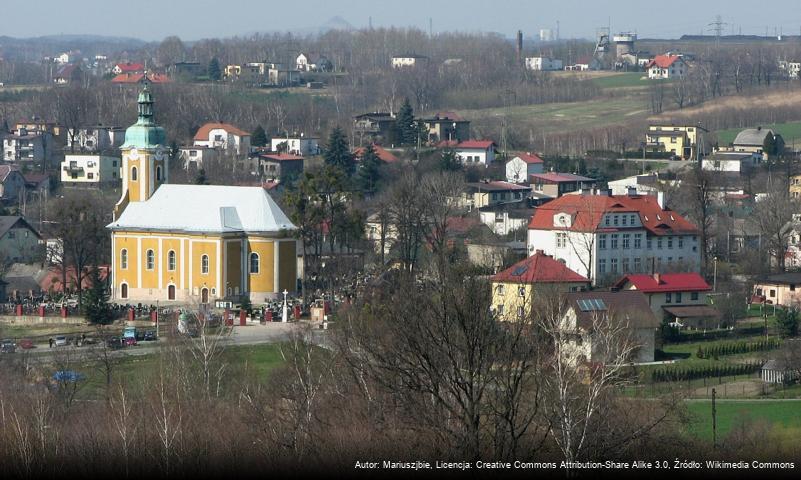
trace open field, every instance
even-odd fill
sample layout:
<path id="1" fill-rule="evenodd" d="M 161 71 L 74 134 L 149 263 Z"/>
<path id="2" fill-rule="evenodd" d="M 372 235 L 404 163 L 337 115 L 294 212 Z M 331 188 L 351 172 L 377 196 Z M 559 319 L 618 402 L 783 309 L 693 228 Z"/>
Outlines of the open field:
<path id="1" fill-rule="evenodd" d="M 748 420 L 797 429 L 801 429 L 801 400 L 793 400 L 789 401 L 775 400 L 743 401 L 720 400 L 716 402 L 718 439 L 722 439 L 734 428 Z M 688 410 L 692 416 L 689 433 L 703 439 L 712 440 L 711 401 L 705 400 L 703 401 L 692 401 L 687 403 Z"/>
<path id="2" fill-rule="evenodd" d="M 801 121 L 762 125 L 763 128 L 773 130 L 782 136 L 788 146 L 791 146 L 793 142 L 801 143 Z M 720 130 L 716 132 L 720 145 L 726 145 L 731 144 L 734 140 L 736 136 L 743 128 L 732 128 L 730 129 Z"/>
<path id="3" fill-rule="evenodd" d="M 602 88 L 640 87 L 647 87 L 653 84 L 649 81 L 645 72 L 622 72 L 604 76 L 597 77 L 592 79 L 593 83 Z"/>

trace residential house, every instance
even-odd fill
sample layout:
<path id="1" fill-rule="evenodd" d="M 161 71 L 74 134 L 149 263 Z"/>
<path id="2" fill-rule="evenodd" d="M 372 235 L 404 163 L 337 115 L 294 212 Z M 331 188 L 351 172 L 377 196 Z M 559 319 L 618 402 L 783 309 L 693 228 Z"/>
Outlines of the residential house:
<path id="1" fill-rule="evenodd" d="M 548 296 L 580 291 L 588 289 L 590 285 L 589 279 L 569 269 L 562 263 L 541 251 L 537 251 L 532 255 L 516 263 L 510 267 L 490 277 L 491 287 L 491 307 L 497 316 L 499 320 L 514 320 L 523 318 L 530 314 L 537 295 L 544 295 Z"/>
<path id="2" fill-rule="evenodd" d="M 125 130 L 121 127 L 97 125 L 97 126 L 82 127 L 75 131 L 71 128 L 67 130 L 66 142 L 66 146 L 65 150 L 71 151 L 88 152 L 100 152 L 118 149 L 124 141 Z"/>
<path id="3" fill-rule="evenodd" d="M 303 72 L 333 72 L 333 64 L 327 57 L 318 53 L 300 53 L 296 59 L 296 70 Z"/>
<path id="4" fill-rule="evenodd" d="M 48 132 L 30 131 L 23 128 L 10 135 L 6 136 L 3 140 L 3 160 L 8 163 L 34 165 L 49 164 L 53 147 L 54 147 L 52 137 Z"/>
<path id="5" fill-rule="evenodd" d="M 271 150 L 300 156 L 311 156 L 320 154 L 320 149 L 317 137 L 307 137 L 302 134 L 299 136 L 295 135 L 282 137 L 273 137 L 271 140 Z"/>
<path id="6" fill-rule="evenodd" d="M 529 57 L 525 58 L 525 65 L 526 69 L 536 71 L 558 71 L 564 68 L 562 60 L 541 56 Z"/>
<path id="7" fill-rule="evenodd" d="M 373 148 L 377 156 L 382 162 L 387 163 L 394 163 L 398 162 L 398 158 L 393 154 L 384 148 L 377 144 L 373 144 Z M 354 150 L 354 159 L 358 162 L 360 162 L 365 150 L 365 147 L 359 147 Z"/>
<path id="8" fill-rule="evenodd" d="M 720 315 L 717 309 L 707 305 L 707 294 L 713 290 L 700 274 L 694 272 L 684 273 L 629 274 L 624 276 L 616 282 L 613 288 L 620 290 L 636 290 L 641 292 L 645 295 L 653 313 L 658 320 L 665 319 L 695 328 L 716 328 L 720 322 Z"/>
<path id="9" fill-rule="evenodd" d="M 304 157 L 285 153 L 272 153 L 268 154 L 262 154 L 258 155 L 258 161 L 259 165 L 258 169 L 259 173 L 269 178 L 278 179 L 283 179 L 292 176 L 298 176 L 303 172 L 304 166 Z"/>
<path id="10" fill-rule="evenodd" d="M 301 76 L 298 70 L 274 67 L 268 70 L 268 75 L 267 80 L 269 85 L 283 87 L 287 87 L 297 85 L 300 83 Z"/>
<path id="11" fill-rule="evenodd" d="M 268 64 L 261 62 L 252 62 L 240 65 L 229 65 L 225 67 L 223 74 L 227 80 L 240 82 L 244 84 L 253 86 L 260 85 L 267 82 L 268 78 Z"/>
<path id="12" fill-rule="evenodd" d="M 534 208 L 529 208 L 525 202 L 510 204 L 498 204 L 479 208 L 479 219 L 492 230 L 494 234 L 503 236 L 518 230 L 524 231 L 530 219 L 534 212 Z M 520 237 L 525 239 L 525 233 L 521 233 Z"/>
<path id="13" fill-rule="evenodd" d="M 565 66 L 563 70 L 570 71 L 591 71 L 599 70 L 603 67 L 599 59 L 591 55 L 584 55 L 586 56 L 579 57 L 574 64 Z"/>
<path id="14" fill-rule="evenodd" d="M 467 244 L 467 255 L 468 259 L 472 264 L 486 268 L 490 268 L 496 273 L 505 266 L 523 259 L 527 257 L 525 241 L 510 241 L 506 242 L 479 243 L 473 242 Z"/>
<path id="15" fill-rule="evenodd" d="M 705 157 L 702 161 L 702 169 L 704 170 L 717 172 L 725 174 L 740 175 L 749 171 L 757 167 L 762 162 L 762 155 L 759 153 L 755 153 L 732 151 L 717 151 Z"/>
<path id="16" fill-rule="evenodd" d="M 469 140 L 460 142 L 453 147 L 454 152 L 457 158 L 465 165 L 479 165 L 488 166 L 494 162 L 495 158 L 495 143 L 490 140 Z"/>
<path id="17" fill-rule="evenodd" d="M 400 54 L 392 56 L 391 64 L 393 68 L 416 67 L 423 65 L 427 65 L 430 59 L 430 58 L 424 55 L 420 55 L 412 53 L 407 53 L 405 54 Z"/>
<path id="18" fill-rule="evenodd" d="M 801 198 L 801 174 L 797 174 L 789 177 L 789 191 L 791 198 L 796 199 Z"/>
<path id="19" fill-rule="evenodd" d="M 370 142 L 381 144 L 389 144 L 394 139 L 393 131 L 395 127 L 396 119 L 394 114 L 383 112 L 374 112 L 354 116 L 353 133 L 359 136 L 359 143 Z"/>
<path id="20" fill-rule="evenodd" d="M 247 157 L 251 151 L 251 134 L 230 124 L 224 123 L 206 123 L 198 129 L 194 137 L 194 145 L 216 148 L 239 157 Z"/>
<path id="21" fill-rule="evenodd" d="M 744 152 L 757 154 L 762 156 L 764 160 L 770 160 L 769 155 L 781 153 L 784 149 L 785 143 L 781 135 L 776 133 L 771 129 L 763 129 L 760 125 L 756 128 L 744 129 L 737 135 L 732 143 L 731 149 L 736 152 Z M 772 142 L 775 153 L 765 151 L 765 146 Z"/>
<path id="22" fill-rule="evenodd" d="M 81 80 L 83 72 L 78 64 L 67 64 L 59 68 L 53 76 L 53 82 L 59 85 L 63 85 L 79 81 Z"/>
<path id="23" fill-rule="evenodd" d="M 596 181 L 591 178 L 569 173 L 549 172 L 545 173 L 529 174 L 529 184 L 531 185 L 533 193 L 551 199 L 558 198 L 568 193 L 581 191 L 593 187 Z"/>
<path id="24" fill-rule="evenodd" d="M 699 232 L 697 227 L 680 215 L 665 206 L 666 195 L 660 192 L 657 196 L 643 195 L 612 195 L 607 189 L 592 193 L 584 193 L 562 196 L 537 208 L 528 226 L 528 247 L 530 253 L 541 250 L 565 262 L 566 266 L 585 275 L 595 284 L 603 284 L 616 279 L 622 274 L 647 272 L 698 271 L 700 260 Z"/>
<path id="25" fill-rule="evenodd" d="M 111 71 L 115 76 L 126 73 L 135 74 L 140 73 L 144 73 L 145 69 L 144 64 L 140 63 L 125 62 L 115 64 Z"/>
<path id="26" fill-rule="evenodd" d="M 697 140 L 698 126 L 651 123 L 646 132 L 646 149 L 651 152 L 669 152 L 683 160 L 688 160 L 696 158 Z"/>
<path id="27" fill-rule="evenodd" d="M 25 298 L 29 298 L 44 293 L 40 283 L 48 272 L 41 262 L 35 263 L 13 263 L 6 271 L 2 280 L 6 282 L 6 293 L 8 298 L 12 300 L 21 300 Z"/>
<path id="28" fill-rule="evenodd" d="M 437 143 L 441 141 L 449 141 L 464 142 L 469 140 L 470 136 L 470 121 L 465 120 L 454 112 L 437 112 L 433 117 L 421 119 L 427 132 L 427 140 L 431 143 Z"/>
<path id="29" fill-rule="evenodd" d="M 23 216 L 0 216 L 0 263 L 30 263 L 41 260 L 40 256 L 41 250 L 40 245 L 42 238 L 35 228 L 28 223 Z"/>
<path id="30" fill-rule="evenodd" d="M 778 359 L 770 359 L 762 366 L 761 373 L 761 378 L 764 383 L 787 385 L 797 382 L 799 375 L 799 369 L 798 365 L 787 361 L 788 360 L 780 358 Z"/>
<path id="31" fill-rule="evenodd" d="M 531 190 L 530 187 L 502 181 L 480 181 L 482 182 L 467 183 L 465 193 L 465 204 L 470 208 L 479 208 L 501 204 L 512 203 L 519 203 L 523 204 L 528 194 Z"/>
<path id="32" fill-rule="evenodd" d="M 380 254 L 383 242 L 384 255 L 388 255 L 391 249 L 398 237 L 398 233 L 388 213 L 379 211 L 368 216 L 365 223 L 365 233 L 367 240 L 373 243 L 374 251 Z"/>
<path id="33" fill-rule="evenodd" d="M 194 146 L 181 146 L 178 150 L 178 159 L 183 162 L 183 168 L 188 170 L 191 166 L 198 169 L 203 168 L 204 162 L 213 162 L 220 157 L 220 149 L 213 147 L 192 145 Z"/>
<path id="34" fill-rule="evenodd" d="M 525 153 L 520 153 L 510 160 L 506 162 L 505 168 L 506 176 L 506 181 L 514 183 L 527 183 L 531 175 L 543 173 L 544 161 L 538 155 L 527 152 Z"/>
<path id="35" fill-rule="evenodd" d="M 64 186 L 73 187 L 80 187 L 101 188 L 118 186 L 121 181 L 121 157 L 102 153 L 85 153 L 75 154 L 67 153 L 61 164 L 61 181 Z"/>
<path id="36" fill-rule="evenodd" d="M 0 205 L 5 204 L 18 204 L 21 195 L 24 195 L 26 184 L 25 178 L 21 172 L 19 167 L 15 165 L 0 165 Z"/>
<path id="37" fill-rule="evenodd" d="M 688 73 L 689 67 L 687 63 L 681 55 L 669 54 L 664 55 L 657 55 L 645 65 L 646 70 L 648 74 L 648 79 L 669 79 L 680 78 L 684 76 Z"/>
<path id="38" fill-rule="evenodd" d="M 617 180 L 607 182 L 608 187 L 612 192 L 613 195 L 624 195 L 632 193 L 656 195 L 659 190 L 660 181 L 658 173 L 651 173 L 653 174 L 636 175 Z"/>
<path id="39" fill-rule="evenodd" d="M 792 306 L 801 306 L 801 273 L 782 273 L 767 276 L 757 280 L 754 285 L 754 295 L 758 297 L 764 297 L 766 303 L 789 307 Z"/>
<path id="40" fill-rule="evenodd" d="M 563 341 L 557 350 L 574 365 L 591 364 L 601 364 L 613 360 L 605 356 L 616 351 L 618 346 L 609 344 L 601 338 L 608 328 L 622 329 L 626 336 L 615 340 L 628 343 L 634 347 L 633 355 L 629 360 L 636 363 L 654 362 L 656 331 L 661 325 L 649 307 L 645 297 L 641 292 L 631 291 L 605 292 L 601 291 L 567 293 L 565 297 L 567 306 L 560 325 L 563 330 L 559 336 Z"/>
<path id="41" fill-rule="evenodd" d="M 35 115 L 32 118 L 19 121 L 14 124 L 13 130 L 17 132 L 24 129 L 26 131 L 30 133 L 47 133 L 55 139 L 57 143 L 64 145 L 66 130 L 57 123 L 45 121 Z"/>

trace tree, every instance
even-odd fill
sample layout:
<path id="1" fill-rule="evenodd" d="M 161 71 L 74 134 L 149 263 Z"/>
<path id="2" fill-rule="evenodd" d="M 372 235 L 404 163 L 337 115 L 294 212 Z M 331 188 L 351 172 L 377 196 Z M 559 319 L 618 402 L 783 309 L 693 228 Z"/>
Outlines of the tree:
<path id="1" fill-rule="evenodd" d="M 799 314 L 798 309 L 791 307 L 778 310 L 777 313 L 776 318 L 780 334 L 784 338 L 797 336 L 799 327 Z"/>
<path id="2" fill-rule="evenodd" d="M 267 143 L 267 137 L 265 131 L 261 125 L 258 125 L 253 133 L 251 142 L 253 146 L 258 147 L 264 147 Z"/>
<path id="3" fill-rule="evenodd" d="M 221 79 L 222 75 L 221 67 L 217 58 L 213 57 L 209 62 L 207 71 L 210 79 L 214 81 L 218 81 Z"/>
<path id="4" fill-rule="evenodd" d="M 440 170 L 444 172 L 453 172 L 458 171 L 462 169 L 462 165 L 454 150 L 450 148 L 444 148 L 441 153 L 439 164 Z"/>
<path id="5" fill-rule="evenodd" d="M 108 284 L 100 278 L 99 267 L 90 268 L 89 277 L 92 286 L 86 293 L 83 305 L 83 313 L 85 317 L 90 323 L 97 324 L 105 324 L 111 322 L 111 312 L 109 304 L 109 297 Z"/>
<path id="6" fill-rule="evenodd" d="M 362 191 L 366 193 L 374 193 L 376 190 L 376 185 L 380 175 L 380 171 L 381 161 L 376 152 L 372 143 L 365 146 L 360 159 L 358 175 L 359 184 Z"/>
<path id="7" fill-rule="evenodd" d="M 197 174 L 194 181 L 196 185 L 208 185 L 209 183 L 207 178 L 206 175 L 205 169 L 202 168 L 197 171 Z"/>
<path id="8" fill-rule="evenodd" d="M 165 67 L 179 61 L 183 61 L 186 55 L 186 49 L 180 38 L 176 36 L 168 36 L 159 45 L 156 52 L 156 56 L 160 65 Z"/>
<path id="9" fill-rule="evenodd" d="M 325 163 L 330 166 L 338 168 L 349 177 L 352 175 L 354 168 L 353 156 L 349 148 L 347 138 L 341 127 L 337 126 L 330 134 L 328 144 L 324 156 Z"/>
<path id="10" fill-rule="evenodd" d="M 787 184 L 782 184 L 777 188 L 771 189 L 765 198 L 755 204 L 753 215 L 749 216 L 749 220 L 761 234 L 762 242 L 762 247 L 766 249 L 780 271 L 785 271 L 786 250 L 793 228 L 789 228 L 793 212 L 798 210 L 796 203 L 790 196 Z"/>
<path id="11" fill-rule="evenodd" d="M 412 107 L 407 96 L 404 101 L 397 115 L 395 125 L 395 138 L 396 142 L 403 146 L 416 145 L 418 131 L 415 123 L 415 119 Z"/>

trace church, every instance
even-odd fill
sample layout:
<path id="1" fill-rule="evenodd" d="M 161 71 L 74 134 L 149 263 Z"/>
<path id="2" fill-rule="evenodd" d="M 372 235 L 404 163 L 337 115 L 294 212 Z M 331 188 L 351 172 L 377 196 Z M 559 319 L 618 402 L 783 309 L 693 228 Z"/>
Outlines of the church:
<path id="1" fill-rule="evenodd" d="M 169 160 L 164 129 L 155 123 L 152 95 L 146 83 L 138 98 L 138 121 L 126 130 L 122 153 L 122 195 L 114 210 L 114 221 L 106 227 L 111 230 L 112 248 L 112 299 L 121 302 L 191 302 L 207 304 L 219 299 L 248 296 L 254 304 L 280 298 L 283 290 L 295 291 L 297 280 L 297 247 L 293 232 L 297 228 L 262 187 L 169 184 Z"/>

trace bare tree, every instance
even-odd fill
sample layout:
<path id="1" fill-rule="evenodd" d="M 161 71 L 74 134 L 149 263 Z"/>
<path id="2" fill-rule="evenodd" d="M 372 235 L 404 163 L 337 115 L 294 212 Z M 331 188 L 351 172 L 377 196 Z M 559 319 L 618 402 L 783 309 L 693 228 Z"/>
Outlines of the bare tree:
<path id="1" fill-rule="evenodd" d="M 793 228 L 787 228 L 792 219 L 793 212 L 797 210 L 797 202 L 791 198 L 786 182 L 780 182 L 779 186 L 770 189 L 766 197 L 756 203 L 753 214 L 747 219 L 754 225 L 761 234 L 763 242 L 779 271 L 785 271 L 786 250 Z"/>

